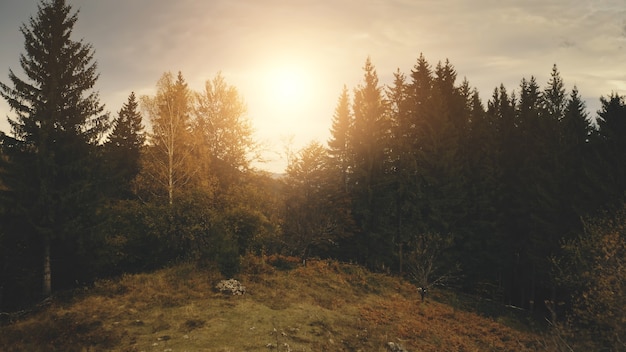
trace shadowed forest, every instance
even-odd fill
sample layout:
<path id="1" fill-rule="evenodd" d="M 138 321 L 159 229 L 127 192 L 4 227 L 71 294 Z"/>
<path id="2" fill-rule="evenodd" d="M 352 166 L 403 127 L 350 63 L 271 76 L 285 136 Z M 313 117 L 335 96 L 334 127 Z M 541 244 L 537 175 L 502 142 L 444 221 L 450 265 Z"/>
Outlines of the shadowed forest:
<path id="1" fill-rule="evenodd" d="M 373 271 L 404 277 L 429 290 L 444 288 L 521 309 L 537 319 L 545 319 L 572 344 L 610 351 L 626 350 L 626 102 L 622 96 L 608 91 L 598 112 L 589 113 L 576 86 L 568 90 L 555 64 L 546 83 L 532 77 L 521 78 L 519 87 L 496 87 L 485 102 L 468 80 L 460 80 L 452 63 L 447 60 L 432 64 L 421 54 L 406 72 L 396 71 L 390 85 L 381 84 L 371 59 L 364 61 L 362 82 L 356 87 L 345 87 L 338 98 L 327 143 L 313 142 L 291 155 L 285 175 L 273 175 L 250 167 L 260 154 L 242 97 L 219 73 L 207 80 L 203 91 L 190 90 L 182 73 L 164 73 L 157 82 L 154 96 L 138 96 L 131 92 L 119 113 L 107 113 L 94 90 L 99 75 L 92 45 L 71 38 L 78 14 L 63 0 L 42 1 L 37 14 L 20 28 L 26 42 L 20 58 L 21 72 L 13 71 L 0 84 L 0 94 L 10 106 L 10 131 L 0 134 L 0 311 L 12 311 L 25 308 L 61 290 L 91 285 L 95 280 L 130 273 L 144 273 L 182 262 L 219 270 L 225 278 L 238 275 L 244 256 L 273 256 L 331 259 L 358 264 Z"/>

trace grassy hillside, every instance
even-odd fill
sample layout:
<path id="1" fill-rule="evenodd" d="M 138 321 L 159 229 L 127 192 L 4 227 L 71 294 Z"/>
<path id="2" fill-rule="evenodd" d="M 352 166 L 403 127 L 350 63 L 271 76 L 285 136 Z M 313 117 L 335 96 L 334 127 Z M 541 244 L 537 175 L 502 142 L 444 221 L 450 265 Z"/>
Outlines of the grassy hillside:
<path id="1" fill-rule="evenodd" d="M 248 290 L 245 296 L 226 296 L 214 291 L 214 286 L 222 278 L 211 270 L 200 270 L 191 265 L 181 265 L 149 274 L 127 275 L 115 280 L 97 282 L 94 288 L 56 297 L 44 308 L 0 329 L 0 346 L 6 351 L 386 351 L 388 342 L 398 343 L 409 351 L 526 351 L 543 350 L 540 336 L 516 330 L 490 319 L 454 308 L 433 297 L 421 304 L 415 286 L 396 278 L 371 273 L 357 266 L 324 261 L 309 261 L 306 267 L 299 265 L 282 270 L 258 258 L 250 257 L 245 260 L 242 274 L 238 277 Z"/>

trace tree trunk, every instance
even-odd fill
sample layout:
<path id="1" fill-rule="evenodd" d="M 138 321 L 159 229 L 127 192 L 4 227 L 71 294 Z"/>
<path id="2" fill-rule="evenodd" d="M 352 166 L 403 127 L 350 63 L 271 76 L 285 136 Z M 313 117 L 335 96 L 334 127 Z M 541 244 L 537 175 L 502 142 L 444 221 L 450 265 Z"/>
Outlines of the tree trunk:
<path id="1" fill-rule="evenodd" d="M 172 152 L 173 146 L 170 146 L 170 150 L 168 153 L 168 195 L 169 205 L 172 206 L 173 202 L 173 150 Z"/>
<path id="2" fill-rule="evenodd" d="M 43 296 L 48 298 L 51 294 L 51 267 L 50 263 L 51 249 L 51 241 L 49 236 L 45 235 L 44 237 L 43 250 Z"/>
<path id="3" fill-rule="evenodd" d="M 401 277 L 403 274 L 403 244 L 401 241 L 399 244 L 399 273 Z"/>

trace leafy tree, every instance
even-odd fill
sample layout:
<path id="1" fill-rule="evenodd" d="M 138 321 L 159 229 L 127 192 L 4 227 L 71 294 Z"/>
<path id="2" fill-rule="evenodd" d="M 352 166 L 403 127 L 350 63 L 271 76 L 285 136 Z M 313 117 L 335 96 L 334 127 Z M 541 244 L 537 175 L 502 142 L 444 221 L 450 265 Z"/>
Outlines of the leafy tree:
<path id="1" fill-rule="evenodd" d="M 43 280 L 43 295 L 50 295 L 52 288 L 52 258 L 59 258 L 52 252 L 53 247 L 68 253 L 79 251 L 78 243 L 89 234 L 89 222 L 97 203 L 98 169 L 97 150 L 98 142 L 108 127 L 108 115 L 103 113 L 104 107 L 99 102 L 99 96 L 92 89 L 98 77 L 93 56 L 94 50 L 90 44 L 73 40 L 71 34 L 79 15 L 63 0 L 40 2 L 36 17 L 31 17 L 29 23 L 20 27 L 25 39 L 25 54 L 20 55 L 20 64 L 28 79 L 19 78 L 11 69 L 8 75 L 12 85 L 0 83 L 0 93 L 16 115 L 14 119 L 9 119 L 12 135 L 1 134 L 2 149 L 7 161 L 2 183 L 8 188 L 4 195 L 15 212 L 4 221 L 11 224 L 12 233 L 27 234 L 36 238 L 42 247 Z M 66 260 L 68 268 L 76 267 L 72 260 Z"/>
<path id="2" fill-rule="evenodd" d="M 228 85 L 222 75 L 218 73 L 212 80 L 206 80 L 204 92 L 195 94 L 195 103 L 193 130 L 199 135 L 198 142 L 203 152 L 198 154 L 200 159 L 204 153 L 210 156 L 210 168 L 209 172 L 216 175 L 222 184 L 232 183 L 236 179 L 239 173 L 248 170 L 251 156 L 256 150 L 256 146 L 252 136 L 252 127 L 246 116 L 246 105 L 235 87 Z"/>
<path id="3" fill-rule="evenodd" d="M 192 137 L 191 104 L 191 94 L 180 71 L 176 78 L 170 72 L 163 74 L 157 85 L 157 94 L 153 97 L 143 96 L 142 105 L 151 124 L 152 131 L 149 135 L 147 153 L 143 170 L 145 174 L 144 181 L 153 182 L 152 192 L 157 196 L 166 198 L 168 203 L 172 205 L 175 196 L 191 184 L 192 179 L 198 170 L 198 166 L 194 163 L 193 154 L 196 143 Z"/>
<path id="4" fill-rule="evenodd" d="M 408 255 L 408 262 L 411 278 L 423 289 L 427 289 L 434 285 L 445 285 L 455 280 L 458 273 L 458 267 L 448 267 L 444 259 L 444 252 L 448 250 L 452 247 L 454 241 L 453 236 L 434 233 L 425 233 L 415 236 L 414 241 L 410 246 L 411 250 Z"/>
<path id="5" fill-rule="evenodd" d="M 129 96 L 127 101 L 122 107 L 118 113 L 118 117 L 113 121 L 113 130 L 105 145 L 106 158 L 109 171 L 112 175 L 111 184 L 118 189 L 118 194 L 124 198 L 128 198 L 132 194 L 131 189 L 131 183 L 140 170 L 140 161 L 141 151 L 145 144 L 146 138 L 142 121 L 142 117 L 138 109 L 138 104 L 134 91 Z"/>
<path id="6" fill-rule="evenodd" d="M 569 323 L 574 339 L 589 344 L 588 348 L 594 350 L 603 350 L 620 351 L 626 348 L 626 312 L 623 308 L 626 304 L 626 238 L 626 207 L 622 207 L 613 214 L 586 220 L 584 232 L 574 239 L 566 241 L 563 246 L 564 254 L 555 262 L 556 276 L 562 287 L 567 288 L 572 295 L 573 308 L 570 316 Z"/>
<path id="7" fill-rule="evenodd" d="M 262 185 L 266 182 L 261 175 L 257 175 L 250 170 L 250 161 L 258 156 L 257 145 L 253 139 L 253 129 L 246 115 L 246 104 L 235 87 L 228 84 L 219 72 L 212 80 L 207 80 L 203 91 L 195 93 L 194 117 L 192 127 L 197 145 L 194 160 L 203 167 L 196 177 L 202 185 L 197 191 L 206 192 L 215 192 L 215 206 L 223 217 L 224 230 L 237 245 L 227 250 L 231 253 L 236 249 L 235 258 L 251 250 L 260 251 L 264 240 L 270 237 L 270 233 L 276 230 L 278 210 L 273 197 Z M 220 260 L 228 258 L 220 255 Z M 214 179 L 216 184 L 212 185 Z"/>
<path id="8" fill-rule="evenodd" d="M 263 252 L 278 253 L 282 249 L 281 238 L 281 228 L 284 221 L 284 198 L 285 186 L 283 181 L 266 172 L 251 172 L 244 177 L 243 181 L 229 188 L 224 198 L 225 209 L 223 209 L 226 223 L 229 229 L 235 236 L 239 244 L 239 251 L 242 255 L 248 252 L 259 254 Z"/>

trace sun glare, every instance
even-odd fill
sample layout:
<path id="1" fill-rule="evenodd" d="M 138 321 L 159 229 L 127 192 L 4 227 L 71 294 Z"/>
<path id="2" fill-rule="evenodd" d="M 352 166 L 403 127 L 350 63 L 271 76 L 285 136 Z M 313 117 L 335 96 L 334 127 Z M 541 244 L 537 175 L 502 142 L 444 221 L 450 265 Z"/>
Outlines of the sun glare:
<path id="1" fill-rule="evenodd" d="M 275 90 L 278 97 L 279 98 L 287 100 L 292 100 L 298 96 L 299 90 L 301 91 L 301 87 L 299 87 L 299 80 L 296 74 L 290 72 L 284 71 L 286 72 L 279 72 L 275 78 L 276 80 L 275 84 L 276 84 Z"/>
<path id="2" fill-rule="evenodd" d="M 266 79 L 266 92 L 268 100 L 273 106 L 291 110 L 304 107 L 310 99 L 313 89 L 313 81 L 311 75 L 303 69 L 297 67 L 283 66 L 270 70 Z"/>
<path id="3" fill-rule="evenodd" d="M 286 145 L 295 150 L 304 147 L 304 143 L 316 138 L 321 133 L 326 132 L 326 127 L 319 124 L 319 118 L 325 114 L 320 112 L 324 105 L 323 101 L 334 101 L 325 97 L 324 70 L 320 69 L 319 64 L 309 59 L 290 55 L 281 55 L 259 61 L 259 66 L 248 76 L 251 80 L 250 102 L 251 110 L 254 104 L 256 110 L 262 112 L 252 118 L 259 139 L 270 141 L 274 150 L 263 156 L 272 163 L 279 166 L 271 167 L 277 169 L 284 169 L 286 161 L 282 152 Z M 329 120 L 332 113 L 328 113 Z"/>

